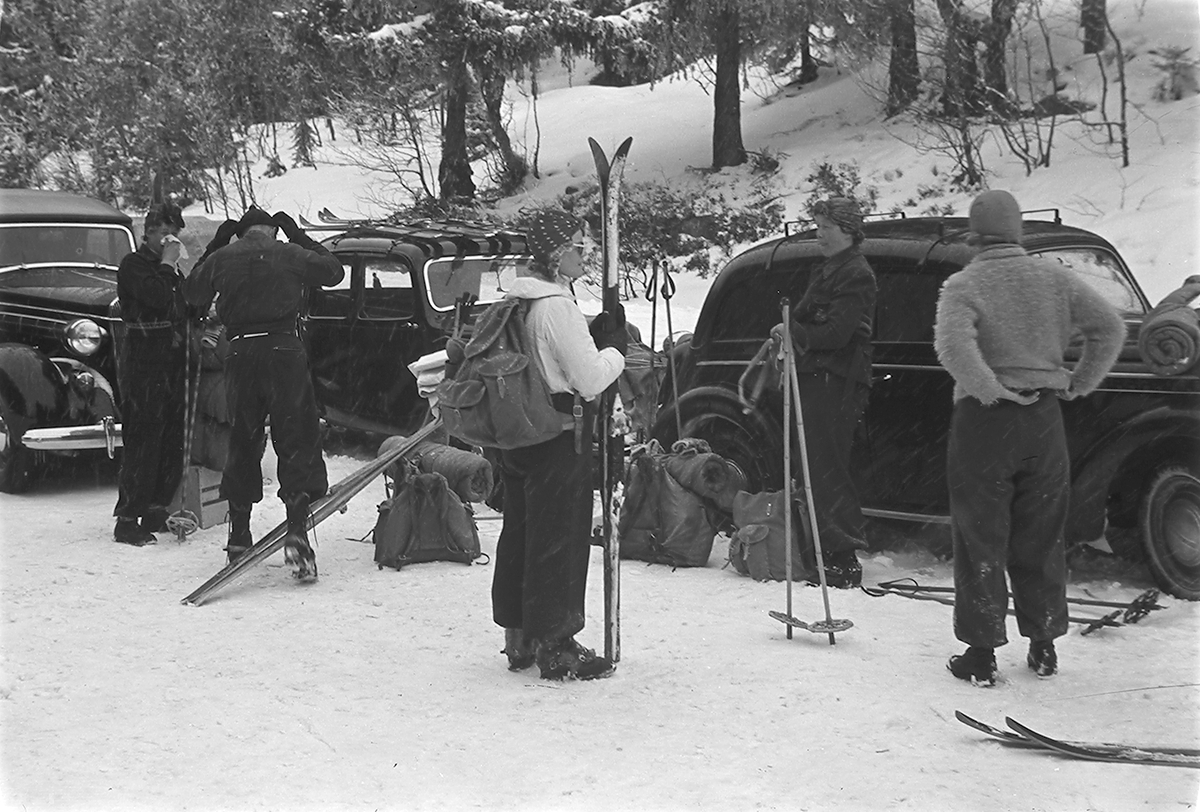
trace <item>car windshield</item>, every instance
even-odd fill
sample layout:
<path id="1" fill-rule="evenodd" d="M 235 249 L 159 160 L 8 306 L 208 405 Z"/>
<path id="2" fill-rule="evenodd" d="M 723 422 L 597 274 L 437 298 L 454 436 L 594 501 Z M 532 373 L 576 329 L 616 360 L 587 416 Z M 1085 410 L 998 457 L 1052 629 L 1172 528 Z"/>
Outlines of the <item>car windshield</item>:
<path id="1" fill-rule="evenodd" d="M 134 249 L 129 232 L 122 227 L 113 225 L 40 223 L 36 224 L 6 224 L 0 227 L 0 268 L 54 264 L 81 264 L 117 267 L 124 256 Z"/>
<path id="2" fill-rule="evenodd" d="M 479 303 L 484 304 L 499 301 L 515 279 L 524 273 L 529 261 L 528 257 L 456 257 L 435 259 L 425 265 L 425 281 L 430 305 L 436 310 L 444 312 L 453 309 L 456 301 L 464 294 L 473 294 Z"/>
<path id="3" fill-rule="evenodd" d="M 1140 314 L 1145 312 L 1145 307 L 1137 291 L 1128 279 L 1118 259 L 1106 250 L 1089 247 L 1054 249 L 1038 252 L 1040 256 L 1058 261 L 1067 267 L 1101 295 L 1122 314 Z"/>

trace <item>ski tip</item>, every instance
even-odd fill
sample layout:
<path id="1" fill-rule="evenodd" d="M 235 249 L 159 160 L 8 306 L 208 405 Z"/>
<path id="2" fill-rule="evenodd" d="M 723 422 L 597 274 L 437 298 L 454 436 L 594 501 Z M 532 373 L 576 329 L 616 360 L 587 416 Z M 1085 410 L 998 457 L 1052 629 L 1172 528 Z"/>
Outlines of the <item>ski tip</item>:
<path id="1" fill-rule="evenodd" d="M 620 144 L 616 151 L 615 155 L 620 156 L 628 153 L 632 145 L 633 137 L 629 136 Z"/>

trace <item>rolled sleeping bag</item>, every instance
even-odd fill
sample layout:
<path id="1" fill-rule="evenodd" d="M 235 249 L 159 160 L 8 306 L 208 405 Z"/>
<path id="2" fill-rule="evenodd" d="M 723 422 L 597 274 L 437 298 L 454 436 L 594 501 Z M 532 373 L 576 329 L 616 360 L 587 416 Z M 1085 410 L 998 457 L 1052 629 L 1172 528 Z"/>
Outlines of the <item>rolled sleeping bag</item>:
<path id="1" fill-rule="evenodd" d="M 723 457 L 710 451 L 707 443 L 689 438 L 674 444 L 671 454 L 666 456 L 665 465 L 669 474 L 687 490 L 703 498 L 710 500 L 725 513 L 732 513 L 734 497 L 747 486 L 745 477 L 737 466 Z"/>
<path id="2" fill-rule="evenodd" d="M 1188 305 L 1200 292 L 1200 276 L 1191 276 L 1183 286 L 1163 299 L 1146 317 L 1139 331 L 1138 340 L 1139 353 L 1155 374 L 1161 376 L 1180 375 L 1196 367 L 1200 357 L 1200 314 Z"/>
<path id="3" fill-rule="evenodd" d="M 427 439 L 405 457 L 414 462 L 422 473 L 438 473 L 445 477 L 451 489 L 464 501 L 478 503 L 482 502 L 492 493 L 494 473 L 491 463 L 481 455 Z M 407 439 L 398 435 L 389 438 L 381 444 L 376 456 L 382 456 Z M 389 469 L 388 473 L 397 479 L 399 470 Z"/>

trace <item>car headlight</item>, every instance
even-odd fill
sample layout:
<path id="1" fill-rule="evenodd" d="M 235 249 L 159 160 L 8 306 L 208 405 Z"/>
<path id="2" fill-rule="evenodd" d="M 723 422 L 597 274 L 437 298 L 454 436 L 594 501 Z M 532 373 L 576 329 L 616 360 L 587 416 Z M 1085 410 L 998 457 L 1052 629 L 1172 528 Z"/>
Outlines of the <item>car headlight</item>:
<path id="1" fill-rule="evenodd" d="M 106 331 L 91 319 L 80 319 L 71 323 L 66 329 L 66 344 L 77 354 L 83 356 L 89 356 L 97 352 L 100 348 L 106 335 Z"/>

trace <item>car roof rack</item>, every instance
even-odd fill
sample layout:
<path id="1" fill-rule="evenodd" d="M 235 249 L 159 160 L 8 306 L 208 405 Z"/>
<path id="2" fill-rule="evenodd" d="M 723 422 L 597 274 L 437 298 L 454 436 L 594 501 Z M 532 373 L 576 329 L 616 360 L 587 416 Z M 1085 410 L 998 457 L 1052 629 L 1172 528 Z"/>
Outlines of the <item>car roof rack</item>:
<path id="1" fill-rule="evenodd" d="M 784 222 L 784 237 L 790 237 L 802 230 L 801 227 L 814 222 L 813 218 L 802 218 L 791 221 Z M 864 222 L 870 220 L 881 220 L 906 219 L 906 214 L 901 211 L 897 212 L 874 212 L 863 215 Z M 797 232 L 792 232 L 794 227 Z"/>
<path id="2" fill-rule="evenodd" d="M 406 220 L 394 215 L 383 218 L 353 219 L 336 217 L 326 207 L 317 213 L 320 223 L 314 223 L 301 216 L 301 226 L 307 230 L 332 231 L 368 230 L 373 229 L 386 230 L 389 236 L 397 236 L 428 240 L 448 237 L 490 238 L 501 237 L 525 237 L 522 233 L 509 230 L 491 223 L 452 219 L 432 219 Z"/>

